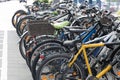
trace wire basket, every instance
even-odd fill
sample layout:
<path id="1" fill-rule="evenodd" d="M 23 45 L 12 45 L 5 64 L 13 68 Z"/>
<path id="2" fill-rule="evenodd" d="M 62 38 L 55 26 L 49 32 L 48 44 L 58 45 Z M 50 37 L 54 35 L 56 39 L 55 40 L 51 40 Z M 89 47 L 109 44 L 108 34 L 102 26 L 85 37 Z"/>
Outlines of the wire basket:
<path id="1" fill-rule="evenodd" d="M 54 28 L 48 21 L 44 20 L 30 20 L 30 22 L 29 20 L 27 24 L 28 30 L 28 32 L 30 36 L 34 36 L 45 35 L 53 35 L 54 33 L 55 28 L 54 30 Z"/>

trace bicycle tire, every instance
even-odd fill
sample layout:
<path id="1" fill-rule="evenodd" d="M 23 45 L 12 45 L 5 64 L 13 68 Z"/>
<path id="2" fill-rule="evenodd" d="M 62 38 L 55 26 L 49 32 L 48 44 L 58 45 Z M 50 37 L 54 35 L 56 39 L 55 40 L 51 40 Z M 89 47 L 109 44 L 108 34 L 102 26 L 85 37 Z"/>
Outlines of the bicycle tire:
<path id="1" fill-rule="evenodd" d="M 23 26 L 21 29 L 21 26 L 23 21 L 28 19 L 29 21 L 31 19 L 32 20 L 36 18 L 33 16 L 28 15 L 30 16 L 26 16 L 22 18 L 21 18 L 17 24 L 16 29 L 16 31 L 19 37 L 23 34 L 22 31 L 23 28 L 24 30 L 24 27 L 26 27 L 26 23 L 25 26 Z"/>
<path id="2" fill-rule="evenodd" d="M 20 53 L 25 60 L 26 60 L 26 52 L 28 50 L 28 48 L 30 48 L 30 45 L 32 45 L 32 43 L 30 44 L 29 41 L 31 41 L 31 39 L 30 36 L 29 36 L 28 31 L 24 32 L 24 35 L 23 34 L 19 43 L 19 51 L 20 51 Z M 46 39 L 55 39 L 55 37 L 51 35 L 42 35 L 42 36 L 40 36 L 39 38 L 37 38 L 37 43 L 39 43 L 42 42 L 43 40 L 46 40 Z M 26 37 L 29 37 L 29 39 L 28 42 L 26 43 L 25 39 L 26 39 Z M 40 41 L 38 42 L 38 41 Z M 38 39 L 39 39 L 39 40 Z M 27 44 L 28 43 L 28 44 Z M 29 44 L 29 45 L 28 45 Z M 29 47 L 28 47 L 29 46 Z"/>
<path id="3" fill-rule="evenodd" d="M 30 64 L 31 58 L 33 54 L 35 51 L 35 50 L 39 49 L 39 47 L 45 44 L 50 43 L 54 43 L 58 44 L 62 46 L 64 46 L 62 42 L 58 40 L 50 39 L 48 40 L 46 40 L 41 42 L 36 45 L 30 53 L 28 59 L 29 64 Z"/>
<path id="4" fill-rule="evenodd" d="M 31 61 L 31 70 L 33 78 L 35 78 L 36 74 L 36 69 L 38 61 L 39 63 L 40 55 L 42 55 L 44 52 L 44 55 L 45 53 L 44 58 L 46 58 L 51 55 L 55 55 L 54 54 L 56 55 L 56 53 L 61 53 L 59 54 L 63 53 L 67 52 L 66 51 L 64 47 L 62 46 L 58 46 L 54 47 L 50 46 L 52 47 L 44 49 L 38 54 L 37 54 L 33 61 Z"/>
<path id="5" fill-rule="evenodd" d="M 26 32 L 21 38 L 20 42 L 19 43 L 19 50 L 22 57 L 26 60 L 26 52 L 25 49 L 26 51 L 25 47 L 26 48 L 25 44 L 26 46 L 25 39 L 28 35 L 28 32 Z"/>
<path id="6" fill-rule="evenodd" d="M 27 15 L 27 13 L 23 10 L 20 10 L 16 11 L 12 17 L 12 24 L 14 27 L 15 29 L 16 27 L 18 17 L 20 17 L 22 15 Z"/>
<path id="7" fill-rule="evenodd" d="M 26 60 L 28 65 L 29 64 L 30 69 L 32 67 L 30 65 L 31 64 L 31 58 L 32 58 L 32 56 L 35 56 L 39 50 L 40 51 L 45 48 L 49 46 L 50 47 L 50 44 L 52 44 L 52 45 L 55 44 L 56 45 L 59 46 L 59 45 L 62 45 L 59 42 L 56 41 L 56 42 L 54 42 L 55 40 L 53 40 L 53 42 L 51 40 L 49 41 L 48 39 L 47 41 L 43 41 L 39 43 L 39 44 L 34 47 L 31 52 L 29 53 L 29 55 L 27 56 L 27 60 Z M 36 52 L 36 53 L 35 53 Z M 34 53 L 35 53 L 35 54 Z"/>
<path id="8" fill-rule="evenodd" d="M 42 35 L 40 36 L 36 39 L 36 43 L 33 42 L 33 43 L 29 45 L 28 53 L 26 61 L 28 65 L 29 65 L 30 65 L 31 57 L 33 52 L 36 48 L 36 47 L 40 46 L 39 47 L 42 45 L 48 43 L 43 41 L 45 41 L 49 40 L 53 39 L 52 40 L 55 39 L 55 37 L 51 35 Z M 32 47 L 32 50 L 29 51 L 29 49 L 31 49 Z M 48 41 L 48 42 L 49 42 L 50 41 Z M 31 66 L 29 66 L 29 67 L 30 67 Z"/>
<path id="9" fill-rule="evenodd" d="M 64 65 L 65 65 L 66 62 L 65 62 L 63 66 L 63 63 L 62 64 L 58 63 L 60 64 L 55 64 L 55 62 L 52 63 L 51 61 L 54 61 L 52 60 L 57 61 L 56 63 L 60 61 L 60 59 L 65 59 L 61 61 L 65 61 L 67 60 L 68 61 L 70 58 L 71 57 L 67 54 L 56 54 L 58 55 L 54 55 L 49 57 L 42 61 L 41 65 L 40 63 L 38 70 L 37 68 L 36 79 L 37 80 L 42 80 L 41 77 L 43 67 L 44 69 L 45 67 L 47 71 L 47 67 L 45 66 L 48 66 L 51 71 L 53 75 L 56 75 L 51 78 L 53 79 L 54 77 L 54 80 L 60 80 L 58 79 L 62 80 L 66 80 L 67 79 L 60 78 L 59 79 L 59 74 L 61 76 L 62 74 L 62 77 L 66 78 L 67 77 L 68 78 L 70 76 L 70 72 L 67 76 L 65 76 L 70 69 L 70 71 L 72 70 L 69 68 L 68 67 L 64 69 L 69 69 L 67 70 L 66 70 L 62 73 L 60 73 L 58 72 L 63 70 L 58 70 L 60 68 L 61 69 L 62 67 L 61 66 L 65 67 Z M 83 67 L 81 62 L 75 61 L 71 68 L 72 68 L 73 72 L 77 73 L 75 74 L 74 77 L 77 76 L 76 78 L 78 78 L 76 79 L 75 78 L 72 80 L 76 80 L 80 79 L 81 80 L 85 80 L 86 74 L 85 73 L 85 69 Z M 47 65 L 47 63 L 49 63 L 53 64 L 53 66 L 51 65 Z M 44 74 L 43 76 L 46 74 L 48 74 L 46 73 L 44 71 L 43 75 Z M 73 76 L 73 74 L 71 73 L 71 76 Z M 49 74 L 50 73 L 48 70 L 48 73 Z M 53 68 L 53 72 L 52 70 Z M 66 65 L 67 66 L 67 63 Z"/>

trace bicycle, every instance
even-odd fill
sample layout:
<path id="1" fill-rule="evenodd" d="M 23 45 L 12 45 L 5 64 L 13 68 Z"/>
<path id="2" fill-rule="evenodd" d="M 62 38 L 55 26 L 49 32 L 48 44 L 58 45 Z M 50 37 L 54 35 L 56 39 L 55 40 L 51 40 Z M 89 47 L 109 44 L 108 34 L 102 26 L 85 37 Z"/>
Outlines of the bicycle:
<path id="1" fill-rule="evenodd" d="M 32 60 L 30 62 L 31 66 L 31 70 L 34 76 L 35 76 L 37 68 L 41 62 L 43 60 L 47 58 L 48 58 L 50 52 L 51 53 L 53 52 L 51 51 L 55 52 L 55 49 L 52 45 L 50 48 L 46 48 L 42 50 L 40 47 L 43 45 L 40 44 L 38 45 L 34 48 L 30 54 L 32 54 L 32 56 L 30 60 Z M 117 33 L 114 31 L 109 34 L 101 37 L 100 38 L 101 41 L 104 37 L 106 39 L 103 41 L 111 42 L 117 38 L 115 37 Z M 74 52 L 72 51 L 67 47 L 70 47 L 72 45 L 73 47 L 74 45 L 74 48 L 72 47 L 73 50 L 75 48 L 76 52 L 77 50 L 76 45 L 74 44 L 78 44 L 76 43 L 75 42 L 74 40 L 72 41 L 71 42 L 72 43 L 69 42 L 67 42 L 68 45 L 67 45 L 63 43 L 63 45 L 61 45 L 66 47 L 64 49 L 68 49 L 66 51 L 64 50 L 62 52 L 64 51 L 69 53 L 70 52 Z M 93 53 L 92 53 L 95 57 L 105 52 L 105 49 L 107 50 L 107 48 L 96 48 L 98 49 L 95 49 Z M 91 36 L 94 32 L 94 29 L 90 31 L 88 35 L 87 33 L 87 36 L 84 36 L 82 40 L 81 38 L 81 43 L 82 42 L 85 43 Z M 51 44 L 50 43 L 55 43 L 54 39 L 53 42 L 51 41 L 53 40 L 51 40 L 42 42 L 42 43 L 46 44 L 44 43 L 49 44 L 47 43 Z M 40 57 L 41 55 L 44 56 L 44 59 L 41 59 Z M 75 41 L 78 42 L 80 42 L 80 40 L 78 41 Z M 70 46 L 69 43 L 72 44 Z M 52 54 L 53 56 L 54 54 L 55 53 Z M 58 53 L 57 51 L 56 54 Z"/>
<path id="2" fill-rule="evenodd" d="M 109 57 L 110 61 L 108 59 L 108 63 L 109 62 L 107 66 L 108 67 L 104 66 L 105 69 L 104 69 L 97 74 L 95 78 L 95 76 L 93 76 L 93 73 L 88 59 L 90 59 L 87 56 L 86 49 L 88 48 L 99 47 L 103 46 L 120 45 L 120 42 L 114 42 L 110 43 L 98 43 L 86 44 L 82 44 L 82 45 L 78 52 L 75 54 L 71 56 L 64 54 L 59 54 L 50 56 L 44 60 L 42 62 L 39 66 L 38 70 L 37 71 L 37 76 L 36 80 L 43 80 L 43 78 L 46 79 L 48 79 L 48 77 L 51 79 L 58 79 L 65 80 L 69 79 L 76 80 L 84 80 L 86 79 L 86 75 L 91 75 L 87 77 L 87 80 L 97 80 L 107 73 L 112 67 L 114 65 L 118 62 L 119 62 L 120 57 L 119 55 L 116 59 L 114 58 L 115 54 L 113 53 L 117 53 L 120 49 L 119 50 L 120 46 L 119 46 L 115 49 L 112 52 Z M 79 54 L 80 56 L 83 52 L 84 61 L 85 59 L 85 64 L 79 60 L 78 61 Z M 87 73 L 89 74 L 85 74 L 85 72 Z M 53 66 L 54 64 L 54 68 Z M 45 70 L 46 68 L 46 72 Z"/>
<path id="3" fill-rule="evenodd" d="M 108 37 L 109 38 L 112 34 L 108 36 L 102 36 L 104 37 L 93 39 L 95 40 L 89 41 L 88 40 L 87 45 L 86 43 L 85 46 L 86 46 L 88 47 L 84 47 L 84 45 L 84 44 L 82 45 L 78 52 L 79 53 L 76 53 L 74 57 L 73 56 L 70 58 L 67 53 L 67 56 L 66 54 L 56 55 L 54 54 L 51 58 L 51 55 L 49 59 L 49 57 L 42 59 L 43 60 L 42 63 L 39 63 L 39 69 L 37 71 L 37 76 L 39 71 L 39 70 L 43 68 L 45 64 L 48 66 L 51 66 L 50 69 L 52 68 L 52 65 L 56 66 L 55 65 L 54 63 L 53 65 L 54 61 L 52 64 L 51 60 L 53 60 L 58 61 L 58 64 L 55 64 L 58 65 L 59 63 L 59 62 L 60 61 L 54 59 L 58 59 L 65 58 L 72 60 L 72 58 L 75 58 L 74 60 L 76 60 L 77 58 L 77 64 L 81 67 L 79 64 L 84 63 L 80 61 L 82 60 L 79 60 L 78 61 L 78 57 L 82 51 L 83 49 L 84 51 L 84 56 L 87 57 L 87 60 L 86 60 L 88 65 L 88 61 L 87 62 L 88 59 L 89 58 L 85 55 L 87 55 L 85 51 L 85 48 L 95 47 L 105 46 L 103 44 L 105 43 L 100 43 L 94 44 L 90 45 L 92 44 L 88 44 L 88 43 L 92 43 L 98 41 L 100 41 L 104 38 Z M 110 62 L 113 57 L 115 52 L 116 53 L 119 49 L 120 47 L 119 45 L 117 48 L 112 51 L 112 53 L 107 55 L 107 60 L 106 58 L 107 61 L 106 62 L 110 60 Z M 107 45 L 109 45 L 110 44 L 105 44 L 108 46 L 106 47 L 111 47 Z M 47 64 L 47 62 L 51 64 L 49 65 L 50 64 L 47 65 L 46 62 Z M 79 79 L 75 79 L 73 80 L 77 80 Z M 97 60 L 98 62 L 98 59 L 94 59 Z M 94 65 L 97 63 L 92 64 Z M 63 80 L 65 79 L 60 79 Z M 116 42 L 115 44 L 117 44 Z M 81 59 L 83 60 L 85 59 Z M 63 59 L 62 61 L 64 61 Z M 82 80 L 84 80 L 83 78 Z M 73 64 L 73 61 L 72 62 Z M 85 65 L 84 66 L 85 68 Z M 57 68 L 58 70 L 58 67 Z M 49 72 L 48 73 L 49 75 Z"/>

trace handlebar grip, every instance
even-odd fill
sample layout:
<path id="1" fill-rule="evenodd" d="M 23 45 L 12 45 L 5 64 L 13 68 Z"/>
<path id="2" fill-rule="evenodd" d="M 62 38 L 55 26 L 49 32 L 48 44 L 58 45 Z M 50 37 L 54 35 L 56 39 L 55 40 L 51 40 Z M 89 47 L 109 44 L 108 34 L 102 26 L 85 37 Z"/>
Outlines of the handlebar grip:
<path id="1" fill-rule="evenodd" d="M 120 42 L 112 42 L 110 43 L 104 43 L 106 47 L 107 46 L 116 45 L 120 45 Z"/>

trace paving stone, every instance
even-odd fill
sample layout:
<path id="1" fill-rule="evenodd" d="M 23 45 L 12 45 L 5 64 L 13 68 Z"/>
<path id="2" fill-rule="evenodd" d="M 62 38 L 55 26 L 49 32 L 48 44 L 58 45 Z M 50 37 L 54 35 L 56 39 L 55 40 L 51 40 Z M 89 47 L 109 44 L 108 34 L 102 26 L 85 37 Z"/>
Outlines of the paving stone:
<path id="1" fill-rule="evenodd" d="M 3 43 L 3 39 L 0 39 L 0 44 Z"/>
<path id="2" fill-rule="evenodd" d="M 1 32 L 0 30 L 0 36 L 3 36 L 4 35 L 4 31 Z"/>
<path id="3" fill-rule="evenodd" d="M 17 41 L 20 39 L 16 36 L 15 32 L 16 33 L 15 31 L 8 31 L 8 40 L 9 38 L 8 43 L 8 71 L 7 75 L 9 80 L 33 80 L 32 77 L 31 73 L 26 63 L 26 62 L 22 57 L 19 51 Z"/>
<path id="4" fill-rule="evenodd" d="M 0 33 L 0 38 L 3 38 L 4 36 L 5 35 Z"/>
<path id="5" fill-rule="evenodd" d="M 2 66 L 2 59 L 0 59 L 0 69 Z"/>
<path id="6" fill-rule="evenodd" d="M 0 80 L 1 78 L 1 68 L 0 70 Z"/>
<path id="7" fill-rule="evenodd" d="M 3 47 L 3 44 L 0 44 L 0 49 L 4 48 Z"/>
<path id="8" fill-rule="evenodd" d="M 9 76 L 8 79 L 11 80 L 34 80 L 32 79 L 27 79 L 30 77 L 32 76 L 25 76 L 27 75 L 22 76 L 24 75 L 19 75 L 19 77 L 18 77 L 15 75 L 11 76 Z"/>
<path id="9" fill-rule="evenodd" d="M 0 50 L 0 57 L 2 57 L 2 52 L 4 51 Z"/>
<path id="10" fill-rule="evenodd" d="M 0 39 L 3 39 L 4 35 L 4 32 L 2 35 L 0 32 Z"/>

